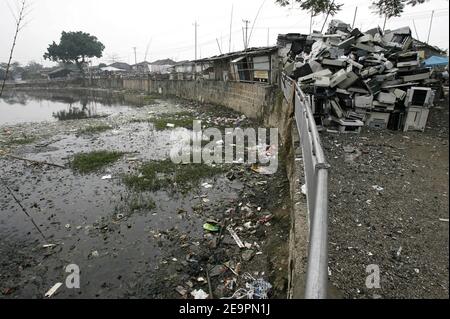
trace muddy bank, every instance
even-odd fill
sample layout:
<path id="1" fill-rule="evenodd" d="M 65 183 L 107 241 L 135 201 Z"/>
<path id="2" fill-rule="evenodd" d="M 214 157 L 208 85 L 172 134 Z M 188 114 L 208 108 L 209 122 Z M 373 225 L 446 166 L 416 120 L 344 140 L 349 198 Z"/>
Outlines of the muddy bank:
<path id="1" fill-rule="evenodd" d="M 53 298 L 192 298 L 190 292 L 201 289 L 215 298 L 231 297 L 235 291 L 256 279 L 262 279 L 273 285 L 269 297 L 284 298 L 287 284 L 287 252 L 289 221 L 289 198 L 283 160 L 276 175 L 260 175 L 248 165 L 234 164 L 217 165 L 217 173 L 187 181 L 183 187 L 173 182 L 172 175 L 163 177 L 169 182 L 157 190 L 135 190 L 124 183 L 124 176 L 139 176 L 140 169 L 148 162 L 166 160 L 175 137 L 189 134 L 189 128 L 182 127 L 191 119 L 199 119 L 208 127 L 259 127 L 257 123 L 223 108 L 175 99 L 137 95 L 138 104 L 118 98 L 97 117 L 4 125 L 0 127 L 0 171 L 2 176 L 0 206 L 0 251 L 1 261 L 0 296 L 4 298 L 43 298 L 45 292 L 57 282 L 65 282 L 67 264 L 77 264 L 80 268 L 81 289 L 60 288 Z M 77 154 L 103 150 L 120 152 L 122 156 L 92 172 L 79 172 L 71 166 Z M 93 102 L 108 105 L 102 98 L 92 99 L 89 94 L 71 92 L 71 103 Z M 28 100 L 56 101 L 54 93 L 51 97 L 27 93 Z M 56 164 L 65 168 L 37 164 L 7 156 L 12 154 L 20 158 Z M 240 249 L 228 230 L 228 226 L 235 231 L 246 247 Z M 208 223 L 218 226 L 217 231 L 206 231 L 203 226 Z"/>
<path id="2" fill-rule="evenodd" d="M 444 101 L 431 110 L 427 130 L 423 133 L 414 132 L 370 131 L 365 129 L 361 135 L 348 135 L 324 134 L 322 138 L 328 159 L 332 167 L 330 171 L 329 207 L 330 217 L 330 259 L 329 263 L 331 283 L 339 290 L 344 298 L 448 298 L 449 233 L 448 218 L 448 115 L 448 103 Z M 366 289 L 366 267 L 370 265 L 378 265 L 381 273 L 381 289 Z"/>

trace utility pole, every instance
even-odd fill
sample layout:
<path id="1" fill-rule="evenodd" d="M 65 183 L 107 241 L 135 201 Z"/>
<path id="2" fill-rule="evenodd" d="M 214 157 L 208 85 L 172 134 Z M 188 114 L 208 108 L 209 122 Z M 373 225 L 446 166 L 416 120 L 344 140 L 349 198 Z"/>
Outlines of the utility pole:
<path id="1" fill-rule="evenodd" d="M 415 21 L 413 18 L 413 24 L 415 31 L 417 40 L 421 41 L 420 40 L 419 37 L 415 23 Z"/>
<path id="2" fill-rule="evenodd" d="M 270 28 L 268 28 L 267 31 L 267 46 L 271 45 L 270 44 Z"/>
<path id="3" fill-rule="evenodd" d="M 434 14 L 434 9 L 432 12 L 430 23 L 428 35 L 427 40 L 427 44 L 429 44 L 429 40 L 431 32 L 432 25 Z"/>
<path id="4" fill-rule="evenodd" d="M 353 30 L 355 24 L 358 8 L 358 6 L 356 6 L 354 16 L 352 27 Z"/>
<path id="5" fill-rule="evenodd" d="M 230 26 L 229 44 L 229 52 L 231 52 L 231 48 L 232 36 L 232 31 L 233 17 L 234 5 L 232 5 L 231 13 Z"/>
<path id="6" fill-rule="evenodd" d="M 244 46 L 246 50 L 248 47 L 248 24 L 251 22 L 248 20 L 243 20 L 243 21 L 245 24 L 245 39 Z"/>
<path id="7" fill-rule="evenodd" d="M 135 65 L 137 65 L 137 50 L 136 52 L 137 48 L 138 47 L 133 47 L 135 59 Z"/>
<path id="8" fill-rule="evenodd" d="M 195 30 L 195 60 L 197 60 L 197 46 L 198 42 L 197 39 L 198 35 L 198 31 L 197 30 L 199 26 L 196 20 L 194 24 Z"/>

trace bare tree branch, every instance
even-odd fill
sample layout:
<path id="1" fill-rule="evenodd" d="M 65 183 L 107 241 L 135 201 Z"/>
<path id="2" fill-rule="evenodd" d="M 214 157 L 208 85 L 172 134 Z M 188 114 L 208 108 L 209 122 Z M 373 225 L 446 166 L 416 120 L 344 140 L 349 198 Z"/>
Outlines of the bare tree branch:
<path id="1" fill-rule="evenodd" d="M 0 91 L 0 97 L 2 96 L 6 82 L 6 80 L 8 76 L 14 51 L 16 45 L 18 34 L 20 31 L 24 26 L 24 17 L 27 6 L 27 4 L 26 0 L 20 0 L 20 3 L 16 1 L 17 11 L 16 28 L 10 52 L 9 60 L 8 61 L 5 74 Z"/>

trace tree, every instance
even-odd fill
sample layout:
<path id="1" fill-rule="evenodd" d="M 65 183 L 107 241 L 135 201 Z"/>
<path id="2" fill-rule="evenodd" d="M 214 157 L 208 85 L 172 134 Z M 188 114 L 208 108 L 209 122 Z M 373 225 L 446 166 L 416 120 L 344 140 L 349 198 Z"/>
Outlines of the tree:
<path id="1" fill-rule="evenodd" d="M 310 32 L 311 34 L 312 22 L 312 18 L 320 14 L 327 14 L 326 19 L 324 24 L 322 28 L 322 32 L 325 25 L 329 15 L 333 16 L 342 9 L 343 4 L 339 4 L 334 1 L 336 0 L 275 0 L 281 6 L 286 6 L 292 3 L 298 3 L 301 9 L 310 12 L 311 18 Z"/>
<path id="2" fill-rule="evenodd" d="M 284 6 L 290 5 L 292 3 L 299 3 L 301 9 L 310 12 L 314 16 L 321 14 L 325 14 L 334 15 L 341 10 L 342 4 L 335 3 L 335 1 L 329 0 L 275 0 L 279 5 Z"/>
<path id="3" fill-rule="evenodd" d="M 43 65 L 40 64 L 34 61 L 30 61 L 27 65 L 22 68 L 22 79 L 25 80 L 39 79 L 43 77 L 42 76 L 41 73 L 44 68 Z"/>
<path id="4" fill-rule="evenodd" d="M 9 7 L 12 14 L 16 22 L 16 26 L 13 40 L 10 52 L 9 60 L 5 67 L 5 70 L 1 73 L 3 73 L 3 79 L 2 84 L 0 90 L 0 97 L 2 96 L 8 76 L 10 70 L 11 62 L 16 44 L 18 35 L 21 30 L 25 27 L 27 23 L 25 21 L 26 17 L 29 13 L 29 7 L 27 4 L 26 0 L 22 0 L 17 3 L 17 13 L 10 7 Z"/>
<path id="5" fill-rule="evenodd" d="M 372 2 L 372 6 L 375 10 L 375 13 L 379 14 L 380 16 L 384 16 L 388 19 L 394 17 L 399 17 L 403 12 L 406 5 L 416 6 L 423 3 L 429 0 L 377 0 Z"/>
<path id="6" fill-rule="evenodd" d="M 429 0 L 376 0 L 372 2 L 372 6 L 375 10 L 375 13 L 385 17 L 383 29 L 384 32 L 387 20 L 393 17 L 399 17 L 403 12 L 406 5 L 416 6 L 423 3 Z"/>
<path id="7" fill-rule="evenodd" d="M 100 58 L 105 47 L 95 36 L 80 31 L 78 32 L 62 32 L 62 33 L 59 45 L 54 42 L 49 46 L 46 53 L 44 54 L 44 58 L 55 62 L 61 62 L 69 64 L 75 63 L 83 74 L 83 66 L 87 61 L 87 59 L 95 57 Z"/>

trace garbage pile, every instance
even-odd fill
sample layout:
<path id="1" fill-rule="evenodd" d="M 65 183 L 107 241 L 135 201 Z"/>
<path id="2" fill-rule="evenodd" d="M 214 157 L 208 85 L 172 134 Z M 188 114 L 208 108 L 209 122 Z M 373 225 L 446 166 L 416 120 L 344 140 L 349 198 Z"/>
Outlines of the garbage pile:
<path id="1" fill-rule="evenodd" d="M 429 107 L 433 105 L 434 90 L 426 85 L 430 77 L 430 70 L 421 66 L 419 51 L 414 51 L 411 30 L 407 27 L 383 33 L 379 27 L 364 33 L 339 20 L 332 20 L 326 34 L 314 33 L 310 35 L 292 34 L 280 35 L 278 39 L 284 72 L 298 83 L 303 91 L 310 99 L 312 110 L 319 128 L 334 126 L 338 132 L 359 132 L 364 124 L 372 128 L 398 130 L 413 130 L 424 131 L 429 113 Z"/>

